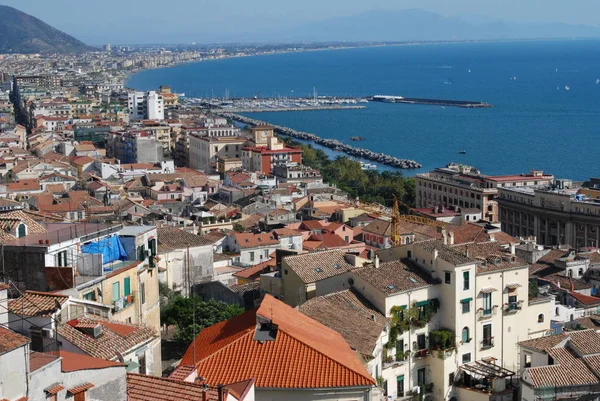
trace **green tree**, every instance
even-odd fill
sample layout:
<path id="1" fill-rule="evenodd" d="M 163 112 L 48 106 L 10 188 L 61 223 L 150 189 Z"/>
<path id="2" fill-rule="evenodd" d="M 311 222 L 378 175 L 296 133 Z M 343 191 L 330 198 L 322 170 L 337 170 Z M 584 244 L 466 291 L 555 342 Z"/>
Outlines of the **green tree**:
<path id="1" fill-rule="evenodd" d="M 236 223 L 233 224 L 233 230 L 237 232 L 241 233 L 245 231 L 245 229 L 241 224 L 236 222 Z"/>
<path id="2" fill-rule="evenodd" d="M 199 297 L 187 298 L 179 296 L 172 299 L 161 314 L 161 324 L 174 325 L 178 328 L 175 337 L 178 341 L 185 343 L 190 343 L 203 328 L 207 327 L 236 316 L 244 312 L 242 307 L 214 300 L 204 301 Z"/>

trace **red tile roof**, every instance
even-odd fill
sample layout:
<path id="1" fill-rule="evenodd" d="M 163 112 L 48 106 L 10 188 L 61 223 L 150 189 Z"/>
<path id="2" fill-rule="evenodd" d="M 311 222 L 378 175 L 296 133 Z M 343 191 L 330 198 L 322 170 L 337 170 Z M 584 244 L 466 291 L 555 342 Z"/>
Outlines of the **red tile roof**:
<path id="1" fill-rule="evenodd" d="M 276 264 L 276 260 L 272 258 L 268 260 L 259 264 L 255 265 L 233 274 L 234 277 L 246 279 L 251 280 L 258 280 L 261 274 L 272 271 Z"/>
<path id="2" fill-rule="evenodd" d="M 571 296 L 581 303 L 585 305 L 595 305 L 600 304 L 600 298 L 594 296 L 590 296 L 582 294 L 572 291 L 570 291 L 569 294 Z"/>
<path id="3" fill-rule="evenodd" d="M 214 387 L 208 387 L 206 390 L 203 385 L 172 379 L 129 373 L 127 376 L 127 397 L 128 401 L 146 401 L 150 400 L 161 401 L 194 401 L 198 400 L 215 401 L 219 401 L 218 389 Z M 223 400 L 227 399 L 227 394 L 224 394 Z"/>
<path id="4" fill-rule="evenodd" d="M 68 392 L 74 395 L 78 394 L 87 390 L 94 387 L 94 384 L 87 382 L 78 386 L 68 389 Z"/>
<path id="5" fill-rule="evenodd" d="M 102 369 L 122 366 L 125 368 L 126 364 L 93 357 L 86 355 L 60 350 L 59 354 L 62 359 L 62 366 L 61 368 L 62 372 L 70 372 L 82 370 Z"/>
<path id="6" fill-rule="evenodd" d="M 239 316 L 204 329 L 189 347 L 181 362 L 184 366 L 196 363 L 199 376 L 204 377 L 207 384 L 230 383 L 255 378 L 257 388 L 326 388 L 372 386 L 374 382 L 355 354 L 341 335 L 267 294 L 257 310 L 247 312 Z M 278 328 L 274 340 L 260 341 L 254 340 L 257 316 L 271 321 Z"/>
<path id="7" fill-rule="evenodd" d="M 56 355 L 47 353 L 37 352 L 32 351 L 29 356 L 30 364 L 30 371 L 32 372 L 60 358 Z"/>
<path id="8" fill-rule="evenodd" d="M 254 248 L 258 247 L 267 246 L 279 245 L 280 242 L 275 237 L 273 233 L 263 233 L 259 234 L 247 233 L 234 233 L 233 235 L 241 249 L 250 248 Z"/>
<path id="9" fill-rule="evenodd" d="M 17 315 L 33 317 L 38 316 L 48 317 L 53 314 L 68 301 L 69 297 L 65 295 L 27 290 L 22 296 L 16 299 L 9 301 L 8 306 L 8 310 L 12 313 Z"/>
<path id="10" fill-rule="evenodd" d="M 30 339 L 19 334 L 9 329 L 0 326 L 0 354 L 3 354 L 17 348 L 21 347 L 30 342 Z"/>

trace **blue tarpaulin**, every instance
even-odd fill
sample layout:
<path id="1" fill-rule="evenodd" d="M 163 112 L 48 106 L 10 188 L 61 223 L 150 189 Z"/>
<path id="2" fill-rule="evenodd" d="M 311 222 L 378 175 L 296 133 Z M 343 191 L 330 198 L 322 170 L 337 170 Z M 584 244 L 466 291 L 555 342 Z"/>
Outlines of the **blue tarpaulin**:
<path id="1" fill-rule="evenodd" d="M 113 234 L 112 236 L 104 238 L 98 241 L 83 245 L 81 249 L 82 253 L 99 254 L 103 254 L 103 262 L 104 264 L 119 260 L 127 260 L 128 256 L 118 236 Z"/>

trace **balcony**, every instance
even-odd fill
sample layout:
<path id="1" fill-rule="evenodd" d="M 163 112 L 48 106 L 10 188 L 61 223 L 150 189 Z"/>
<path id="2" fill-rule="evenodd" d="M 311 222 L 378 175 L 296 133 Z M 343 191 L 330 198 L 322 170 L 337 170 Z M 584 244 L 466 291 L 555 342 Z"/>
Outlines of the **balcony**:
<path id="1" fill-rule="evenodd" d="M 115 313 L 123 310 L 134 304 L 134 302 L 135 298 L 133 294 L 131 294 L 124 297 L 114 301 L 113 304 L 114 311 Z"/>
<path id="2" fill-rule="evenodd" d="M 488 309 L 479 308 L 477 312 L 478 318 L 480 320 L 487 319 L 491 318 L 497 314 L 497 310 L 498 306 L 494 305 L 492 308 Z"/>
<path id="3" fill-rule="evenodd" d="M 522 300 L 520 301 L 514 302 L 510 302 L 504 305 L 504 309 L 505 313 L 515 313 L 521 310 L 523 301 Z"/>
<path id="4" fill-rule="evenodd" d="M 484 349 L 488 349 L 494 347 L 494 337 L 490 337 L 488 338 L 484 338 L 481 342 L 481 348 Z"/>
<path id="5" fill-rule="evenodd" d="M 415 351 L 414 355 L 415 359 L 421 359 L 426 357 L 430 355 L 430 350 L 428 349 L 423 349 Z"/>

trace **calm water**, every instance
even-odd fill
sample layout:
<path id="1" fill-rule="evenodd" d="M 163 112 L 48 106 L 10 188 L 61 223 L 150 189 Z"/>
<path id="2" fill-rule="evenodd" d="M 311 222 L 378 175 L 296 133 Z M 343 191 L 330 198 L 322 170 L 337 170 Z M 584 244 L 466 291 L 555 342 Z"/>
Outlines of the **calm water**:
<path id="1" fill-rule="evenodd" d="M 493 109 L 476 110 L 445 107 L 371 103 L 363 110 L 268 113 L 253 113 L 251 117 L 345 141 L 355 134 L 367 138 L 359 145 L 369 149 L 419 161 L 426 171 L 454 160 L 471 164 L 489 174 L 520 173 L 535 168 L 551 172 L 558 176 L 580 180 L 600 175 L 600 83 L 600 41 L 559 41 L 553 42 L 485 43 L 429 45 L 341 50 L 252 57 L 205 62 L 140 72 L 127 81 L 129 86 L 146 90 L 169 84 L 177 92 L 184 92 L 189 96 L 223 96 L 227 88 L 231 96 L 309 96 L 315 86 L 319 95 L 364 95 L 381 94 L 485 101 L 494 105 Z M 468 154 L 457 154 L 464 149 Z"/>

